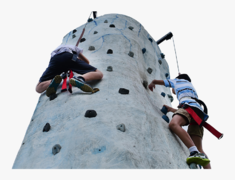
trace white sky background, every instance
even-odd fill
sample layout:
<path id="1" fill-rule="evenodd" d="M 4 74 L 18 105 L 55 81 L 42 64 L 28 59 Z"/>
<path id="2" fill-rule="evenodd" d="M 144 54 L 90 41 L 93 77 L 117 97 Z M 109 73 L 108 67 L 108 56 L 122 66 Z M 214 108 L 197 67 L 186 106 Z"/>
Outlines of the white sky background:
<path id="1" fill-rule="evenodd" d="M 1 64 L 1 99 L 1 145 L 0 162 L 1 176 L 28 177 L 34 175 L 34 179 L 43 178 L 46 172 L 48 179 L 59 173 L 61 178 L 69 175 L 78 177 L 78 174 L 94 174 L 87 171 L 53 171 L 11 170 L 16 157 L 37 104 L 40 95 L 35 91 L 36 84 L 49 63 L 51 51 L 61 44 L 63 37 L 72 30 L 84 24 L 92 10 L 98 11 L 98 16 L 113 13 L 122 14 L 132 17 L 142 24 L 152 37 L 156 41 L 169 32 L 173 32 L 178 57 L 180 72 L 189 74 L 199 96 L 207 105 L 210 118 L 208 122 L 225 135 L 220 141 L 206 130 L 203 142 L 203 147 L 210 159 L 213 170 L 201 173 L 215 177 L 222 177 L 233 171 L 234 154 L 232 146 L 234 141 L 234 121 L 232 104 L 234 100 L 233 92 L 234 76 L 234 35 L 235 31 L 234 24 L 234 6 L 233 1 L 165 1 L 135 1 L 121 0 L 117 1 L 91 0 L 75 1 L 69 0 L 63 1 L 59 0 L 35 1 L 24 0 L 18 1 L 0 1 L 0 18 L 1 26 L 0 30 Z M 172 40 L 162 42 L 159 46 L 169 64 L 171 77 L 176 77 L 178 73 Z M 168 177 L 168 171 L 158 170 L 141 172 L 137 170 L 127 174 L 129 178 L 135 175 L 139 178 L 148 176 L 148 178 L 159 176 L 159 173 L 164 174 L 164 179 Z M 176 170 L 170 170 L 177 176 L 183 178 L 183 173 L 187 173 L 188 179 L 188 171 Z M 96 177 L 103 177 L 106 171 L 95 171 Z M 109 171 L 110 177 L 119 178 L 115 175 L 121 171 Z M 173 108 L 179 104 L 174 94 Z M 196 177 L 196 174 L 189 178 Z"/>

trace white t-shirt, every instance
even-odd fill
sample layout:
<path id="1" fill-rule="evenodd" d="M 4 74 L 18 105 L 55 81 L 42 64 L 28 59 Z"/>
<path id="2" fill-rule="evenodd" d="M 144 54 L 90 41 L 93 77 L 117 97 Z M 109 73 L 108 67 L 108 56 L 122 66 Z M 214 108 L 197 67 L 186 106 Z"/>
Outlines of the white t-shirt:
<path id="1" fill-rule="evenodd" d="M 76 52 L 78 56 L 80 53 L 83 53 L 83 50 L 82 49 L 77 47 L 78 46 L 72 45 L 61 45 L 57 47 L 51 54 L 51 58 L 56 55 L 64 52 L 68 52 L 73 54 L 73 53 L 72 51 Z"/>

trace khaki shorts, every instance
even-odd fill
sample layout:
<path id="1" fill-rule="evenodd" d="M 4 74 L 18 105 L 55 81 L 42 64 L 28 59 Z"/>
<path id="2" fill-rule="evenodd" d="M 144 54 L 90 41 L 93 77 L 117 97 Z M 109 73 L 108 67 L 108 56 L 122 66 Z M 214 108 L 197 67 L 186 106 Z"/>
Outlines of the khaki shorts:
<path id="1" fill-rule="evenodd" d="M 194 135 L 198 136 L 202 138 L 203 136 L 203 131 L 204 133 L 203 127 L 199 127 L 199 125 L 197 125 L 195 121 L 185 109 L 181 108 L 180 108 L 172 115 L 174 116 L 176 114 L 181 115 L 187 122 L 186 126 L 187 125 L 190 123 L 193 123 L 193 125 L 189 125 L 188 127 L 188 131 L 187 131 L 189 135 Z"/>

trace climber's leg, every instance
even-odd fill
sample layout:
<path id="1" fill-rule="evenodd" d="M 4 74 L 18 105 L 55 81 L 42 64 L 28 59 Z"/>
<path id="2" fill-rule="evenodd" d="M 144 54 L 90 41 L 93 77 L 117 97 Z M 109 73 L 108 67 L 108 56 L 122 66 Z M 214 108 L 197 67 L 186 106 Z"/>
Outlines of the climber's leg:
<path id="1" fill-rule="evenodd" d="M 202 138 L 199 136 L 194 135 L 190 135 L 191 138 L 199 151 L 199 152 L 204 153 L 207 157 L 208 159 L 208 157 L 204 151 L 203 152 L 202 143 Z M 204 166 L 202 167 L 205 169 L 211 169 L 211 167 L 210 163 Z"/>

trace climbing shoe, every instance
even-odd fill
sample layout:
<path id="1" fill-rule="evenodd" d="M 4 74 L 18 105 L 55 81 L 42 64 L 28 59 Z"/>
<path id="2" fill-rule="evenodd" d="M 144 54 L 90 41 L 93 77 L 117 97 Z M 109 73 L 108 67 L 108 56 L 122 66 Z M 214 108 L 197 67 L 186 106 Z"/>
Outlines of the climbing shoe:
<path id="1" fill-rule="evenodd" d="M 189 157 L 188 157 L 186 161 L 187 163 L 188 164 L 195 163 L 200 165 L 203 166 L 207 165 L 210 161 L 205 155 L 205 154 L 198 152 L 194 151 L 192 152 L 191 152 Z"/>
<path id="2" fill-rule="evenodd" d="M 51 82 L 49 86 L 46 91 L 46 94 L 49 98 L 52 94 L 56 94 L 57 89 L 62 80 L 62 77 L 60 75 L 56 75 L 55 77 Z"/>
<path id="3" fill-rule="evenodd" d="M 69 82 L 72 86 L 78 87 L 80 89 L 85 92 L 93 92 L 93 88 L 84 82 L 81 78 L 75 77 L 74 77 L 70 79 Z"/>

